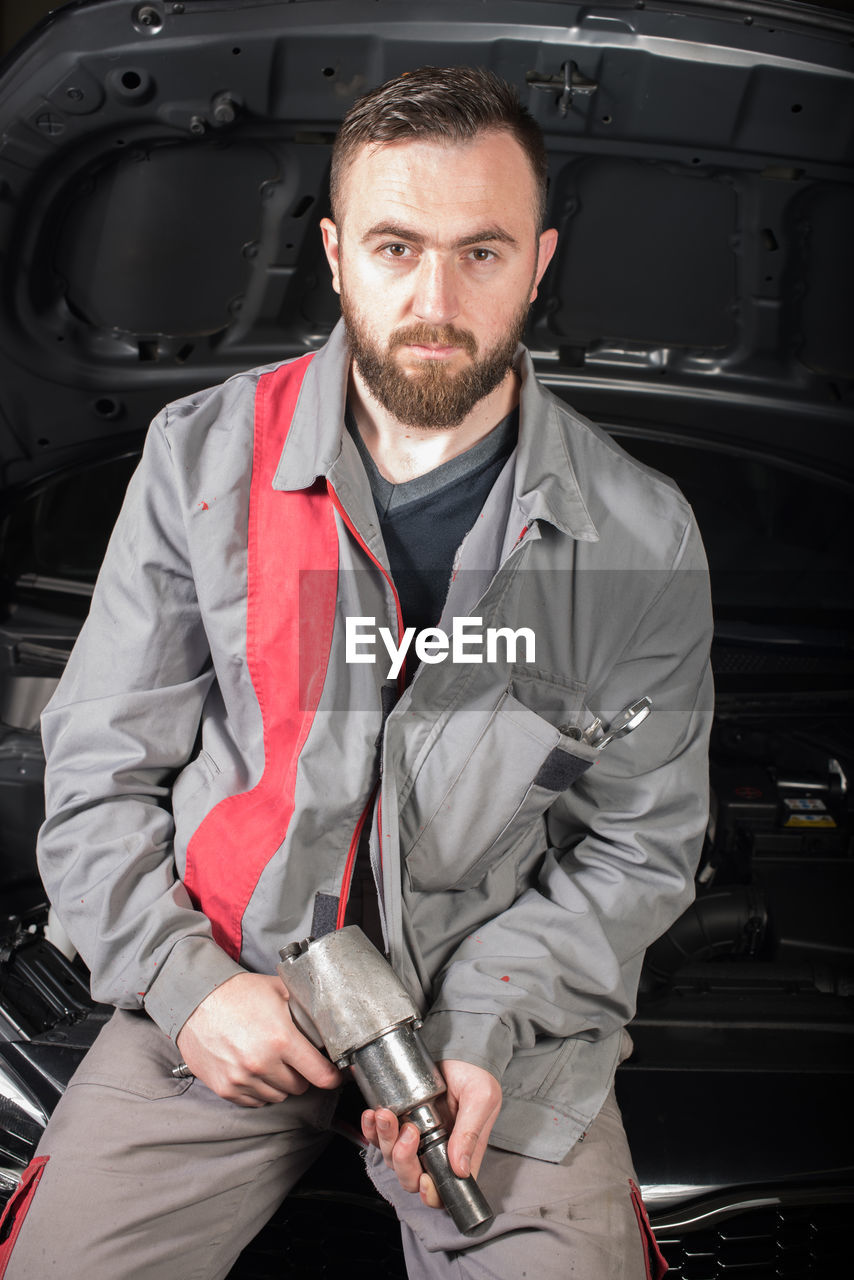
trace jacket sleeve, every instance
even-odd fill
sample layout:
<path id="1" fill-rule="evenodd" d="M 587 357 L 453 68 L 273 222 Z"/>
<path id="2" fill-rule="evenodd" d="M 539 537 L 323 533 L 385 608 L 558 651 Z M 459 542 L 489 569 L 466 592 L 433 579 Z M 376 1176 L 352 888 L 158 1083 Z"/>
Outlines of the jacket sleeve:
<path id="1" fill-rule="evenodd" d="M 94 998 L 128 1009 L 145 1007 L 166 1033 L 175 1036 L 190 1013 L 213 988 L 242 970 L 213 940 L 208 919 L 195 909 L 175 869 L 170 791 L 175 776 L 193 755 L 203 705 L 214 678 L 188 558 L 186 533 L 166 430 L 168 410 L 152 423 L 139 467 L 133 476 L 94 592 L 91 609 L 58 688 L 42 717 L 46 762 L 46 820 L 39 836 L 38 859 L 44 884 L 63 925 L 91 971 Z"/>
<path id="2" fill-rule="evenodd" d="M 436 981 L 434 1001 L 424 1022 L 424 1039 L 436 1057 L 460 1058 L 484 1067 L 500 1077 L 515 1050 L 532 1048 L 538 1036 L 595 1040 L 613 1033 L 632 1018 L 644 950 L 670 926 L 692 900 L 696 868 L 708 815 L 708 737 L 714 705 L 708 655 L 712 629 L 707 567 L 699 535 L 692 519 L 681 540 L 678 557 L 620 653 L 593 694 L 610 717 L 643 695 L 650 695 L 654 711 L 636 731 L 606 747 L 594 765 L 551 806 L 546 819 L 546 849 L 535 882 L 527 886 L 511 907 L 482 926 L 457 948 Z"/>

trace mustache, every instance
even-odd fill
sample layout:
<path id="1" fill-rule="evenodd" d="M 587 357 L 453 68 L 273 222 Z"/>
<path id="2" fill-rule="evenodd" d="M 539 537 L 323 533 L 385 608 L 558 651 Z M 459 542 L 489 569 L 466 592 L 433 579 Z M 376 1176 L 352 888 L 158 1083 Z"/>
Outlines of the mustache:
<path id="1" fill-rule="evenodd" d="M 459 347 L 473 358 L 477 353 L 477 341 L 471 332 L 457 328 L 449 324 L 438 326 L 433 326 L 426 323 L 421 323 L 394 330 L 388 341 L 388 354 L 405 345 L 431 345 Z"/>

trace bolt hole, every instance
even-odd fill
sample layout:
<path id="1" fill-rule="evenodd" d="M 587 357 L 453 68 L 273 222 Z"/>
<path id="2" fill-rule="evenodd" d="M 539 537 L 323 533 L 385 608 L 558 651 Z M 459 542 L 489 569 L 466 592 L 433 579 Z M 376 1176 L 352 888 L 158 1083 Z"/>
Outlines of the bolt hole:
<path id="1" fill-rule="evenodd" d="M 139 88 L 142 82 L 140 75 L 135 71 L 125 71 L 121 77 L 121 83 L 127 90 L 134 90 Z"/>
<path id="2" fill-rule="evenodd" d="M 601 118 L 602 122 L 606 124 L 612 123 L 612 116 L 609 114 L 604 114 Z"/>
<path id="3" fill-rule="evenodd" d="M 292 242 L 288 242 L 285 246 L 286 251 L 287 250 L 291 250 L 294 248 L 294 244 Z"/>
<path id="4" fill-rule="evenodd" d="M 163 26 L 163 18 L 156 8 L 149 4 L 141 4 L 134 12 L 132 18 L 135 26 L 151 34 L 155 34 L 160 31 Z"/>
<path id="5" fill-rule="evenodd" d="M 117 401 L 110 397 L 101 397 L 94 402 L 94 409 L 97 415 L 105 419 L 112 419 L 118 416 L 119 410 L 119 405 Z"/>
<path id="6" fill-rule="evenodd" d="M 39 448 L 44 449 L 50 446 L 50 439 L 42 437 L 37 440 L 37 444 Z"/>
<path id="7" fill-rule="evenodd" d="M 691 161 L 691 163 L 696 165 L 701 163 L 701 159 L 698 157 L 693 157 Z"/>
<path id="8" fill-rule="evenodd" d="M 765 277 L 765 281 L 767 282 L 771 282 L 773 280 L 773 276 L 771 275 L 766 275 Z"/>
<path id="9" fill-rule="evenodd" d="M 324 77 L 330 78 L 335 76 L 336 72 L 335 67 L 327 66 L 322 69 L 322 73 Z"/>
<path id="10" fill-rule="evenodd" d="M 802 104 L 795 103 L 791 107 L 791 113 L 800 113 L 803 109 Z"/>
<path id="11" fill-rule="evenodd" d="M 120 139 L 116 139 L 115 144 L 117 146 L 122 146 L 126 145 L 125 140 L 122 138 L 118 138 Z"/>
<path id="12" fill-rule="evenodd" d="M 240 55 L 242 51 L 241 47 L 233 47 L 231 53 L 236 56 Z"/>

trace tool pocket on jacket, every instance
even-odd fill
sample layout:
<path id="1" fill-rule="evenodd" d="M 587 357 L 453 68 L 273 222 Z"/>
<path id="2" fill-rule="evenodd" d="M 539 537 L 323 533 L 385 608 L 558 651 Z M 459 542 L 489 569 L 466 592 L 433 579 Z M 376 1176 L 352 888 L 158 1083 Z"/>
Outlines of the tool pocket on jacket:
<path id="1" fill-rule="evenodd" d="M 598 757 L 595 751 L 526 707 L 507 690 L 502 697 L 483 730 L 460 760 L 459 740 L 446 732 L 440 735 L 421 768 L 401 821 L 402 847 L 411 884 L 416 889 L 432 890 L 463 889 L 473 886 L 537 824 L 558 795 L 572 785 Z"/>

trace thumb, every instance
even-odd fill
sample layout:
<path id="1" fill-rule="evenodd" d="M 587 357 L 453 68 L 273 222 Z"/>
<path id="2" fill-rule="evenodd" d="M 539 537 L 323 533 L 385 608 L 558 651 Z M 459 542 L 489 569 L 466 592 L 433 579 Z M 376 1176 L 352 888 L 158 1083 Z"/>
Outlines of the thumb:
<path id="1" fill-rule="evenodd" d="M 472 1173 L 476 1176 L 483 1158 L 491 1131 L 500 1111 L 502 1098 L 500 1083 L 490 1073 L 466 1063 L 466 1072 L 455 1072 L 448 1061 L 442 1064 L 448 1083 L 448 1095 L 455 1100 L 453 1125 L 448 1146 L 448 1153 L 452 1168 L 460 1176 L 465 1177 Z"/>

